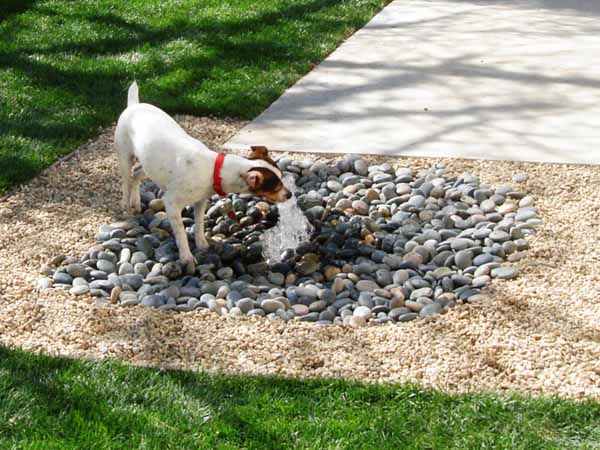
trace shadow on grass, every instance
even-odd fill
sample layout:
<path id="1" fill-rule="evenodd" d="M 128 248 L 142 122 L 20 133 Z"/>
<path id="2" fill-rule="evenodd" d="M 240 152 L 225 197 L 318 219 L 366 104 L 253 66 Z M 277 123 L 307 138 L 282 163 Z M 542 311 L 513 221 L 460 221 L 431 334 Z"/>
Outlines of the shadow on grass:
<path id="1" fill-rule="evenodd" d="M 253 118 L 262 111 L 352 30 L 359 27 L 384 1 L 371 0 L 347 13 L 343 0 L 304 0 L 300 2 L 260 2 L 254 5 L 240 1 L 224 14 L 214 13 L 212 5 L 205 6 L 210 14 L 205 14 L 196 3 L 185 2 L 178 6 L 167 4 L 164 17 L 155 19 L 142 14 L 132 17 L 127 8 L 115 8 L 105 13 L 105 0 L 96 0 L 93 5 L 68 7 L 60 2 L 38 4 L 32 14 L 0 24 L 0 80 L 8 77 L 9 95 L 0 100 L 0 133 L 25 142 L 24 146 L 41 153 L 54 152 L 59 156 L 95 134 L 98 128 L 114 122 L 125 105 L 126 89 L 133 79 L 138 79 L 143 100 L 156 104 L 168 112 L 222 117 Z M 26 181 L 34 174 L 26 169 L 10 170 L 10 155 L 21 148 L 8 149 L 0 141 L 0 152 L 4 155 L 0 173 L 6 173 L 3 186 Z M 35 2 L 14 2 L 13 15 Z M 44 28 L 38 35 L 34 30 L 38 27 Z"/>
<path id="2" fill-rule="evenodd" d="M 39 0 L 3 0 L 0 9 L 0 23 L 4 20 L 14 15 L 22 13 L 33 7 Z"/>
<path id="3" fill-rule="evenodd" d="M 303 381 L 277 378 L 223 376 L 127 367 L 113 362 L 92 363 L 38 356 L 0 347 L 0 446 L 10 443 L 27 448 L 60 448 L 63 443 L 80 448 L 184 448 L 379 448 L 511 448 L 516 449 L 591 448 L 600 436 L 594 426 L 600 418 L 600 404 L 590 401 L 578 403 L 555 399 L 529 399 L 515 396 L 471 395 L 454 396 L 410 386 L 368 386 L 336 380 Z"/>

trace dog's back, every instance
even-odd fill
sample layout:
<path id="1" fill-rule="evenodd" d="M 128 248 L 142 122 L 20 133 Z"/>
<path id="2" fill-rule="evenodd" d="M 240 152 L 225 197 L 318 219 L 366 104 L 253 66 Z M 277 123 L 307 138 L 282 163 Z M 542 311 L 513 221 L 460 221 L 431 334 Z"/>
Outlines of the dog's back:
<path id="1" fill-rule="evenodd" d="M 119 118 L 115 133 L 115 145 L 119 158 L 119 162 L 123 167 L 121 173 L 130 172 L 136 158 L 147 176 L 162 187 L 166 187 L 167 181 L 180 171 L 181 157 L 192 158 L 202 151 L 211 152 L 201 142 L 191 137 L 167 114 L 155 106 L 145 103 L 139 103 L 138 85 L 134 82 L 129 88 L 128 97 L 128 105 Z"/>

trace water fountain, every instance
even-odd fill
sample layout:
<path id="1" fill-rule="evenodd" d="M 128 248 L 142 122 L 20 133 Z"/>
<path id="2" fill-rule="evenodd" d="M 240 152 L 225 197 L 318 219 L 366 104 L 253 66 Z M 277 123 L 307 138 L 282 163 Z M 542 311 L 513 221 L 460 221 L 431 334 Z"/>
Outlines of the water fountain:
<path id="1" fill-rule="evenodd" d="M 271 263 L 280 262 L 284 252 L 289 249 L 296 249 L 300 244 L 309 240 L 312 230 L 312 226 L 297 204 L 296 197 L 294 196 L 285 202 L 278 204 L 279 216 L 279 221 L 276 226 L 264 232 L 261 238 L 263 243 L 263 253 L 265 260 Z M 295 181 L 293 175 L 286 175 L 283 180 L 286 187 L 292 192 L 296 191 Z"/>

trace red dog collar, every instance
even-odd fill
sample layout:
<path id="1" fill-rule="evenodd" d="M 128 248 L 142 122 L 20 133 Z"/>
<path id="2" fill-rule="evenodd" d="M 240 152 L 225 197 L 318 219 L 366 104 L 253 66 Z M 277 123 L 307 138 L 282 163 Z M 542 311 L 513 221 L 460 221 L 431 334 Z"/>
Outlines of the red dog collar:
<path id="1" fill-rule="evenodd" d="M 213 171 L 213 188 L 216 193 L 220 196 L 225 196 L 226 194 L 222 188 L 222 184 L 221 171 L 225 157 L 225 153 L 219 153 L 216 158 Z"/>
<path id="2" fill-rule="evenodd" d="M 225 196 L 226 194 L 222 188 L 222 184 L 221 171 L 225 157 L 225 153 L 219 153 L 216 158 L 213 171 L 213 188 L 216 193 L 220 196 Z M 228 217 L 233 220 L 236 220 L 237 218 L 234 211 L 228 211 Z"/>

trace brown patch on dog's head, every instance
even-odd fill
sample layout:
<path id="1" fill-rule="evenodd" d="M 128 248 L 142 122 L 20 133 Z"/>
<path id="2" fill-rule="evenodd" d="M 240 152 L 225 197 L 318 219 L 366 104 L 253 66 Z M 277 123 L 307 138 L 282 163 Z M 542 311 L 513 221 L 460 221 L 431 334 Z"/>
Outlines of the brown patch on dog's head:
<path id="1" fill-rule="evenodd" d="M 260 159 L 264 161 L 277 168 L 277 164 L 269 156 L 267 147 L 263 146 L 251 146 L 251 150 L 249 155 L 246 159 L 255 160 Z"/>
<path id="2" fill-rule="evenodd" d="M 245 180 L 251 192 L 257 195 L 265 198 L 273 202 L 280 202 L 288 200 L 292 194 L 284 185 L 279 176 L 271 169 L 263 167 L 254 167 L 244 174 L 242 176 Z"/>

